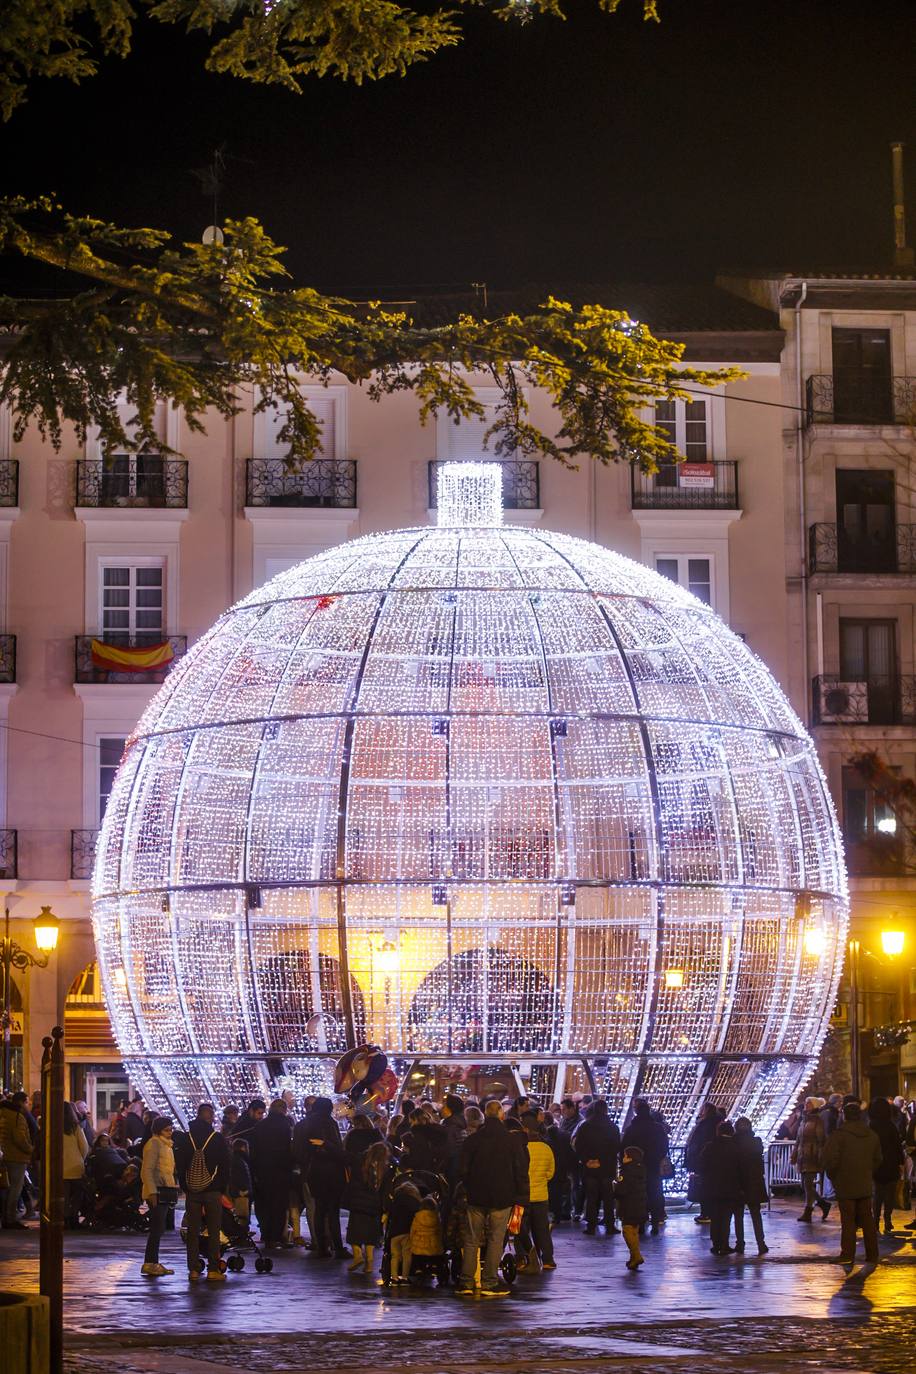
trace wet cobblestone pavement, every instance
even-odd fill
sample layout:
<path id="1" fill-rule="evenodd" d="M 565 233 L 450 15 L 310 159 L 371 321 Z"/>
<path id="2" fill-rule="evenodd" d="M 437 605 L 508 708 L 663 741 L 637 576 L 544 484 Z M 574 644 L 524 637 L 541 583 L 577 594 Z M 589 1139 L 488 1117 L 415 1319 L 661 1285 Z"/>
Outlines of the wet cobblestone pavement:
<path id="1" fill-rule="evenodd" d="M 456 1298 L 450 1289 L 381 1290 L 375 1281 L 300 1251 L 279 1252 L 273 1275 L 257 1275 L 251 1264 L 221 1285 L 188 1285 L 178 1237 L 166 1237 L 162 1259 L 176 1269 L 174 1277 L 150 1282 L 139 1275 L 144 1238 L 116 1235 L 68 1235 L 65 1265 L 66 1374 L 237 1374 L 240 1370 L 287 1371 L 291 1374 L 358 1369 L 361 1374 L 516 1374 L 665 1374 L 829 1373 L 833 1370 L 902 1374 L 916 1365 L 916 1248 L 909 1233 L 881 1239 L 882 1259 L 877 1267 L 857 1265 L 851 1273 L 828 1261 L 838 1250 L 839 1222 L 803 1227 L 797 1223 L 798 1205 L 791 1202 L 774 1205 L 767 1224 L 770 1255 L 718 1258 L 708 1253 L 708 1229 L 695 1226 L 691 1215 L 673 1215 L 661 1236 L 645 1240 L 646 1266 L 636 1274 L 626 1273 L 622 1238 L 586 1237 L 570 1226 L 555 1229 L 558 1270 L 545 1275 L 519 1276 L 512 1296 L 498 1302 Z M 37 1285 L 37 1237 L 0 1234 L 0 1288 L 24 1290 Z"/>

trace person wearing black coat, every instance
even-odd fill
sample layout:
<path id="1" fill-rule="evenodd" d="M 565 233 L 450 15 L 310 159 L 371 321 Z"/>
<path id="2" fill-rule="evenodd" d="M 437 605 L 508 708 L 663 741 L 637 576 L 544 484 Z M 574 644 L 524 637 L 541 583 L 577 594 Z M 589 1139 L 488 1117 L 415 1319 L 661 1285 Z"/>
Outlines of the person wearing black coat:
<path id="1" fill-rule="evenodd" d="M 272 1101 L 267 1116 L 255 1124 L 249 1136 L 250 1166 L 255 1206 L 261 1231 L 262 1242 L 269 1248 L 279 1248 L 284 1240 L 289 1197 L 292 1185 L 292 1125 L 289 1120 L 286 1102 L 282 1098 Z"/>
<path id="2" fill-rule="evenodd" d="M 548 1186 L 549 1200 L 549 1209 L 554 1222 L 562 1222 L 571 1220 L 571 1178 L 578 1166 L 570 1135 L 560 1129 L 559 1125 L 555 1122 L 546 1127 L 546 1140 L 553 1150 L 555 1161 L 555 1172 Z"/>
<path id="3" fill-rule="evenodd" d="M 736 1251 L 743 1253 L 745 1248 L 743 1211 L 746 1206 L 751 1218 L 755 1238 L 760 1256 L 768 1253 L 765 1237 L 761 1208 L 768 1199 L 766 1183 L 763 1142 L 753 1131 L 752 1124 L 747 1117 L 739 1117 L 735 1123 L 735 1143 L 739 1158 L 739 1174 L 742 1200 L 735 1212 L 735 1223 Z"/>
<path id="4" fill-rule="evenodd" d="M 461 1145 L 467 1134 L 467 1123 L 464 1111 L 464 1104 L 461 1098 L 454 1094 L 446 1093 L 443 1103 L 443 1117 L 441 1128 L 446 1138 L 446 1173 L 452 1188 L 457 1180 Z"/>
<path id="5" fill-rule="evenodd" d="M 350 1165 L 354 1167 L 372 1144 L 383 1143 L 383 1137 L 381 1133 L 372 1123 L 371 1119 L 364 1113 L 359 1113 L 353 1117 L 350 1129 L 344 1138 L 344 1150 Z"/>
<path id="6" fill-rule="evenodd" d="M 735 1128 L 729 1121 L 720 1121 L 717 1126 L 716 1137 L 705 1146 L 700 1157 L 701 1169 L 707 1177 L 711 1212 L 710 1247 L 712 1253 L 723 1256 L 734 1252 L 729 1243 L 732 1218 L 741 1206 L 742 1188 L 739 1153 L 735 1141 Z"/>
<path id="7" fill-rule="evenodd" d="M 456 1291 L 460 1294 L 473 1294 L 478 1253 L 481 1259 L 481 1293 L 497 1296 L 510 1291 L 499 1279 L 498 1270 L 507 1228 L 514 1206 L 524 1207 L 529 1198 L 529 1180 L 527 1139 L 524 1133 L 511 1134 L 503 1123 L 503 1109 L 498 1101 L 490 1101 L 486 1107 L 484 1124 L 462 1143 L 459 1169 L 465 1186 L 468 1205 L 466 1235 L 462 1253 L 462 1272 Z"/>
<path id="8" fill-rule="evenodd" d="M 627 1245 L 629 1257 L 626 1266 L 630 1270 L 637 1270 L 644 1262 L 641 1252 L 639 1237 L 648 1215 L 648 1201 L 645 1170 L 641 1148 L 629 1145 L 623 1152 L 620 1175 L 614 1187 L 624 1239 Z"/>
<path id="9" fill-rule="evenodd" d="M 652 1234 L 658 1234 L 660 1226 L 665 1219 L 665 1209 L 660 1167 L 668 1152 L 668 1132 L 663 1122 L 653 1117 L 648 1099 L 638 1098 L 633 1103 L 634 1117 L 621 1136 L 623 1147 L 634 1145 L 642 1150 L 645 1170 Z"/>
<path id="10" fill-rule="evenodd" d="M 187 1133 L 177 1142 L 175 1150 L 176 1171 L 181 1185 L 186 1193 L 185 1225 L 189 1278 L 196 1280 L 201 1272 L 200 1247 L 201 1220 L 205 1219 L 208 1241 L 208 1281 L 225 1281 L 225 1274 L 220 1268 L 220 1227 L 222 1211 L 222 1195 L 229 1188 L 230 1170 L 230 1153 L 227 1139 L 215 1127 L 215 1109 L 211 1103 L 201 1103 Z M 202 1151 L 204 1167 L 209 1177 L 203 1189 L 189 1186 L 188 1173 L 197 1150 Z"/>
<path id="11" fill-rule="evenodd" d="M 890 1103 L 885 1098 L 875 1098 L 869 1105 L 868 1124 L 877 1135 L 881 1144 L 882 1156 L 881 1162 L 874 1172 L 874 1210 L 876 1227 L 880 1228 L 883 1211 L 885 1234 L 893 1234 L 893 1210 L 896 1203 L 897 1186 L 901 1178 L 905 1157 Z"/>
<path id="12" fill-rule="evenodd" d="M 333 1104 L 329 1098 L 317 1097 L 307 1115 L 296 1129 L 298 1147 L 301 1152 L 304 1176 L 315 1203 L 313 1241 L 317 1255 L 325 1258 L 330 1256 L 329 1241 L 337 1258 L 348 1257 L 350 1253 L 343 1244 L 340 1226 L 340 1207 L 346 1180 L 346 1158 L 339 1129 L 333 1117 Z"/>
<path id="13" fill-rule="evenodd" d="M 443 1126 L 430 1120 L 424 1109 L 420 1108 L 411 1113 L 410 1129 L 400 1137 L 402 1168 L 442 1175 L 447 1172 L 449 1157 L 449 1138 Z"/>
<path id="14" fill-rule="evenodd" d="M 599 1208 L 603 1208 L 604 1227 L 607 1234 L 618 1234 L 614 1216 L 614 1182 L 617 1172 L 621 1140 L 619 1128 L 609 1118 L 606 1100 L 599 1099 L 592 1102 L 586 1112 L 586 1117 L 572 1137 L 572 1147 L 583 1173 L 585 1188 L 585 1234 L 594 1235 L 597 1229 Z"/>
<path id="15" fill-rule="evenodd" d="M 707 1192 L 704 1189 L 704 1176 L 700 1168 L 700 1160 L 703 1150 L 708 1143 L 715 1138 L 716 1128 L 720 1118 L 718 1108 L 713 1104 L 708 1102 L 703 1105 L 699 1118 L 689 1136 L 685 1148 L 684 1163 L 688 1172 L 696 1175 L 699 1193 L 700 1216 L 694 1219 L 698 1225 L 710 1221 L 710 1204 Z M 695 1198 L 695 1194 L 690 1192 L 691 1199 Z"/>

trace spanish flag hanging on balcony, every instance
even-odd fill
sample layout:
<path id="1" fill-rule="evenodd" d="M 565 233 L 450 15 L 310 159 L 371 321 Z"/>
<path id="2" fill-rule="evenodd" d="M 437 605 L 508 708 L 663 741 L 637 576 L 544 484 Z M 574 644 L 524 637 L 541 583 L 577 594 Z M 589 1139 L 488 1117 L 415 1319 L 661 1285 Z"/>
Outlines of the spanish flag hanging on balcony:
<path id="1" fill-rule="evenodd" d="M 168 640 L 159 643 L 141 647 L 121 647 L 93 638 L 91 642 L 91 655 L 93 667 L 101 670 L 125 673 L 138 673 L 151 671 L 167 666 L 173 659 L 174 655 L 172 647 Z"/>

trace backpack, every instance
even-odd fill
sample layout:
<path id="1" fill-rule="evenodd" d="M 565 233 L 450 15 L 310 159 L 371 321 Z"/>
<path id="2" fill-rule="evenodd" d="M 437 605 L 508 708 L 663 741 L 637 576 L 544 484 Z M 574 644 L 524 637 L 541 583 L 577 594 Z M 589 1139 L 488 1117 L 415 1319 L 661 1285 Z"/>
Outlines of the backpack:
<path id="1" fill-rule="evenodd" d="M 205 1157 L 205 1149 L 217 1132 L 212 1131 L 202 1146 L 195 1146 L 193 1153 L 186 1172 L 186 1181 L 187 1191 L 199 1192 L 207 1190 L 215 1176 L 216 1171 L 211 1172 L 208 1168 Z"/>

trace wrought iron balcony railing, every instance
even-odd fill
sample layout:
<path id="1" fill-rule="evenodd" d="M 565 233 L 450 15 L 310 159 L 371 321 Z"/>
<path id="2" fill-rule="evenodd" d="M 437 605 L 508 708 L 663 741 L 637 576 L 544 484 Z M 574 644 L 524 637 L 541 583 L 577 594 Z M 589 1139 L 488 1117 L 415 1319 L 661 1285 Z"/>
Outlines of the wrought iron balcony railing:
<path id="1" fill-rule="evenodd" d="M 185 509 L 188 503 L 188 464 L 186 460 L 167 458 L 154 454 L 116 455 L 101 459 L 78 460 L 76 506 L 81 507 L 106 508 L 164 508 Z"/>
<path id="2" fill-rule="evenodd" d="M 10 459 L 0 460 L 0 507 L 16 507 L 19 503 L 19 465 L 18 460 Z"/>
<path id="3" fill-rule="evenodd" d="M 892 536 L 884 537 L 852 536 L 834 523 L 817 523 L 809 527 L 809 568 L 812 573 L 894 574 L 916 574 L 916 524 L 895 525 Z"/>
<path id="4" fill-rule="evenodd" d="M 481 454 L 479 461 L 498 463 L 502 470 L 503 508 L 509 510 L 536 509 L 540 508 L 539 473 L 539 461 L 533 460 L 489 459 L 486 454 Z M 437 479 L 441 461 L 433 460 L 428 463 L 428 507 L 434 510 L 437 506 Z"/>
<path id="5" fill-rule="evenodd" d="M 14 879 L 18 877 L 18 832 L 14 829 L 0 829 L 0 879 Z"/>
<path id="6" fill-rule="evenodd" d="M 916 722 L 916 678 L 909 675 L 902 675 L 884 680 L 849 680 L 836 676 L 825 675 L 813 678 L 813 724 L 818 725 L 910 725 Z"/>
<path id="7" fill-rule="evenodd" d="M 354 508 L 356 504 L 357 465 L 354 460 L 311 459 L 292 465 L 283 459 L 251 458 L 247 463 L 246 504 L 251 507 L 332 508 Z"/>
<path id="8" fill-rule="evenodd" d="M 91 879 L 94 862 L 98 831 L 94 829 L 71 830 L 70 865 L 70 877 L 74 880 L 87 880 Z"/>
<path id="9" fill-rule="evenodd" d="M 126 684 L 130 683 L 155 684 L 163 682 L 173 662 L 182 657 L 187 652 L 187 636 L 167 636 L 154 632 L 133 635 L 109 632 L 98 636 L 85 635 L 75 637 L 75 682 L 82 684 Z M 166 661 L 149 666 L 127 663 L 108 666 L 101 666 L 93 652 L 93 641 L 114 649 L 148 651 L 167 643 L 172 653 Z"/>
<path id="10" fill-rule="evenodd" d="M 2 634 L 0 638 L 0 683 L 16 683 L 16 635 Z"/>
<path id="11" fill-rule="evenodd" d="M 873 378 L 859 373 L 849 374 L 810 375 L 806 382 L 806 419 L 808 424 L 844 424 L 867 425 L 912 424 L 916 418 L 916 377 Z"/>
<path id="12" fill-rule="evenodd" d="M 631 509 L 689 509 L 702 510 L 739 508 L 737 460 L 720 460 L 702 463 L 690 462 L 663 465 L 657 474 L 649 475 L 631 466 Z"/>

